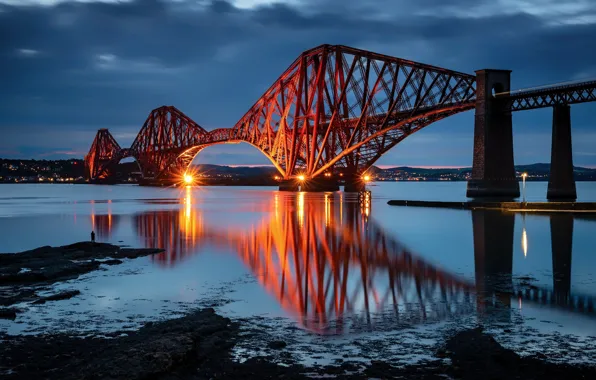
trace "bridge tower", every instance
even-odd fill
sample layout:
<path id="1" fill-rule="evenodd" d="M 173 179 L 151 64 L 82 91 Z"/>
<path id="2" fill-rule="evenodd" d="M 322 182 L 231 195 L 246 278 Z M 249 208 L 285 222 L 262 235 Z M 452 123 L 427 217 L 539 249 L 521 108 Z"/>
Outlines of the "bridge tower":
<path id="1" fill-rule="evenodd" d="M 547 200 L 575 200 L 577 196 L 573 170 L 571 131 L 571 118 L 570 105 L 564 104 L 553 105 L 552 143 L 550 173 L 547 194 Z"/>
<path id="2" fill-rule="evenodd" d="M 476 98 L 474 140 L 474 150 L 472 176 L 467 186 L 467 197 L 474 198 L 489 198 L 512 199 L 520 196 L 519 183 L 516 178 L 514 165 L 513 150 L 512 118 L 511 111 L 505 102 L 495 99 L 495 94 L 510 91 L 510 70 L 496 70 L 486 69 L 476 71 Z"/>

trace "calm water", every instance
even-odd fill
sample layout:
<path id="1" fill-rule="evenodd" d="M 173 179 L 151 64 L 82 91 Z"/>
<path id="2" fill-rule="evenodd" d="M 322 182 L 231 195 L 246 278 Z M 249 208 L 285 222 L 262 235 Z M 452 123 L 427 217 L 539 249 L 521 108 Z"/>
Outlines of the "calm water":
<path id="1" fill-rule="evenodd" d="M 596 220 L 588 217 L 507 214 L 491 212 L 395 207 L 386 205 L 388 199 L 464 200 L 465 184 L 444 182 L 374 184 L 369 206 L 354 195 L 340 193 L 314 194 L 277 192 L 269 188 L 216 187 L 175 189 L 128 186 L 48 185 L 0 185 L 0 252 L 16 252 L 44 245 L 61 245 L 88 239 L 91 229 L 96 231 L 98 240 L 136 247 L 163 247 L 165 254 L 129 261 L 57 286 L 58 289 L 77 288 L 83 293 L 79 297 L 42 306 L 21 305 L 27 311 L 14 322 L 0 320 L 0 331 L 15 333 L 55 330 L 104 330 L 134 327 L 145 320 L 174 315 L 195 306 L 215 306 L 219 313 L 233 317 L 260 317 L 295 324 L 305 336 L 353 336 L 374 331 L 400 331 L 404 326 L 432 330 L 446 323 L 481 322 L 497 326 L 517 326 L 508 343 L 519 348 L 530 330 L 540 337 L 558 339 L 561 334 L 589 340 L 596 335 L 594 304 L 596 297 Z M 526 191 L 528 200 L 545 200 L 546 183 L 528 182 Z M 596 183 L 577 183 L 579 201 L 596 201 Z"/>

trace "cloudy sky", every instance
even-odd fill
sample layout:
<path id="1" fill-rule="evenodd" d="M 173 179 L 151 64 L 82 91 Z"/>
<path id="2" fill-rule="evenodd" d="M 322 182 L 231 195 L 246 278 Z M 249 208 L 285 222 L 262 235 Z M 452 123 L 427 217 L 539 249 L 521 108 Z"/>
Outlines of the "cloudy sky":
<path id="1" fill-rule="evenodd" d="M 82 157 L 88 150 L 97 128 L 109 128 L 122 146 L 129 146 L 151 109 L 164 105 L 174 105 L 208 130 L 232 126 L 302 51 L 324 43 L 347 45 L 470 73 L 483 68 L 513 69 L 511 86 L 515 89 L 574 80 L 596 78 L 596 0 L 279 0 L 0 0 L 0 157 L 47 158 Z M 471 166 L 472 152 L 473 110 L 438 122 L 406 139 L 377 162 L 381 165 Z M 550 162 L 551 109 L 514 114 L 515 159 L 517 163 Z M 577 165 L 596 166 L 596 103 L 572 107 L 574 158 Z M 268 164 L 267 160 L 251 146 L 231 145 L 209 148 L 202 152 L 196 162 L 231 164 Z"/>

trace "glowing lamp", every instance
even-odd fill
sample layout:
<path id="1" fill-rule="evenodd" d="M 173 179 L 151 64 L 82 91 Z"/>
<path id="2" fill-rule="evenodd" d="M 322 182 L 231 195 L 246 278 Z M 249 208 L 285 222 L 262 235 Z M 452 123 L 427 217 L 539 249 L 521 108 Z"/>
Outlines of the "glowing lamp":
<path id="1" fill-rule="evenodd" d="M 188 174 L 185 174 L 183 179 L 185 183 L 190 185 L 191 183 L 192 185 L 193 179 L 192 175 Z"/>
<path id="2" fill-rule="evenodd" d="M 364 177 L 363 175 L 363 179 L 365 182 L 369 182 L 371 179 L 371 177 L 369 175 L 365 175 Z"/>
<path id="3" fill-rule="evenodd" d="M 305 180 L 305 176 L 303 175 L 299 175 L 298 178 L 299 181 L 303 181 Z"/>

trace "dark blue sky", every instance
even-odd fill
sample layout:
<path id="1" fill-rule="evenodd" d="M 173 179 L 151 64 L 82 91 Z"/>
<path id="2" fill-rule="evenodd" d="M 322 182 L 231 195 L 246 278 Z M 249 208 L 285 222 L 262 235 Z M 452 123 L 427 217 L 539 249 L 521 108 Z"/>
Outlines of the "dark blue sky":
<path id="1" fill-rule="evenodd" d="M 150 0 L 122 1 L 0 0 L 0 157 L 47 158 L 84 157 L 98 128 L 109 128 L 122 146 L 129 146 L 151 109 L 164 105 L 174 105 L 208 130 L 232 126 L 303 50 L 325 43 L 346 45 L 471 73 L 480 68 L 513 69 L 512 85 L 514 89 L 578 79 L 596 78 L 596 1 L 592 0 L 384 0 L 372 1 L 350 0 Z M 380 165 L 471 166 L 472 152 L 473 111 L 440 121 L 406 139 L 376 163 Z M 514 142 L 516 163 L 550 162 L 551 109 L 514 114 Z M 575 165 L 596 166 L 596 103 L 572 107 L 574 157 Z M 268 160 L 251 146 L 231 145 L 208 148 L 198 156 L 197 162 L 228 164 L 268 164 Z"/>

